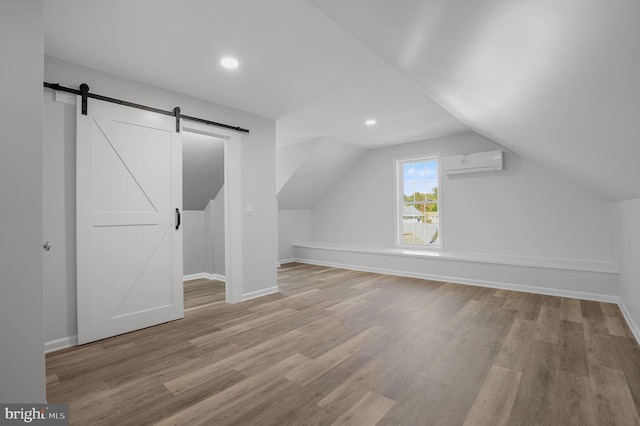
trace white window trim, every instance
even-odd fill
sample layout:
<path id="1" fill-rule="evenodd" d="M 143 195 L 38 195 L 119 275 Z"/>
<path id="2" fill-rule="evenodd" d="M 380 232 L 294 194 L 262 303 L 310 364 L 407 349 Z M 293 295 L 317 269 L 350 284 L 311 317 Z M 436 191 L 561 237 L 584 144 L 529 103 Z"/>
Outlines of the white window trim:
<path id="1" fill-rule="evenodd" d="M 441 155 L 440 151 L 433 153 L 399 157 L 393 158 L 393 163 L 396 183 L 394 196 L 395 212 L 395 247 L 400 248 L 407 249 L 431 251 L 442 251 L 444 246 L 443 229 L 443 201 Z M 429 246 L 403 244 L 403 234 L 404 230 L 402 221 L 404 201 L 403 192 L 403 173 L 401 165 L 407 162 L 425 160 L 433 159 L 437 160 L 438 180 L 438 244 Z"/>

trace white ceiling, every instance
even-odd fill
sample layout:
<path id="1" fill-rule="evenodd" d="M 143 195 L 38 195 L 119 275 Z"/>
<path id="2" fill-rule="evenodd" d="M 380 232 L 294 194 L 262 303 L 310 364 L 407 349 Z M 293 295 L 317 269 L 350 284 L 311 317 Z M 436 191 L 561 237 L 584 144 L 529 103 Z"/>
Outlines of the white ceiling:
<path id="1" fill-rule="evenodd" d="M 471 129 L 568 176 L 612 200 L 640 197 L 640 168 L 634 163 L 640 152 L 640 3 L 636 0 L 567 0 L 545 1 L 517 0 L 184 0 L 45 0 L 45 53 L 58 58 L 166 88 L 277 120 L 278 144 L 285 144 L 323 137 L 368 148 L 441 136 Z M 240 68 L 231 72 L 219 67 L 220 57 L 232 53 L 242 62 Z M 371 116 L 379 121 L 374 128 L 365 127 L 362 122 Z"/>
<path id="2" fill-rule="evenodd" d="M 640 124 L 640 2 L 636 0 L 476 0 L 472 1 L 428 0 L 377 1 L 363 0 L 309 0 L 382 59 L 404 75 L 471 129 L 592 189 L 611 201 L 640 197 Z"/>
<path id="3" fill-rule="evenodd" d="M 294 144 L 286 145 L 278 148 L 277 156 L 278 170 L 277 196 L 279 209 L 286 210 L 311 210 L 327 192 L 350 168 L 367 150 L 350 144 L 341 143 L 325 138 L 321 138 Z"/>
<path id="4" fill-rule="evenodd" d="M 183 170 L 183 210 L 204 210 L 209 202 L 214 199 L 224 184 L 224 140 L 209 136 L 184 131 L 182 136 Z"/>
<path id="5" fill-rule="evenodd" d="M 45 51 L 48 55 L 132 79 L 152 84 L 266 117 L 278 120 L 278 144 L 284 144 L 317 137 L 329 136 L 338 141 L 367 146 L 406 142 L 462 131 L 467 129 L 430 98 L 418 90 L 400 73 L 388 65 L 313 6 L 302 0 L 182 0 L 45 0 Z M 233 71 L 220 68 L 219 61 L 225 55 L 234 55 L 241 61 L 240 67 Z M 363 121 L 374 116 L 379 122 L 375 129 L 367 128 Z"/>

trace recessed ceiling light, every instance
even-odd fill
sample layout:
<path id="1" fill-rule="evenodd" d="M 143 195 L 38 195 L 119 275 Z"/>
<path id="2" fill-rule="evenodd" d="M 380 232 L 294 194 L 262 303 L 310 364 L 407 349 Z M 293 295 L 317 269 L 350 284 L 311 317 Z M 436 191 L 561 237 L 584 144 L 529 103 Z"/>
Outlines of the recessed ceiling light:
<path id="1" fill-rule="evenodd" d="M 376 120 L 374 119 L 369 119 L 365 121 L 365 124 L 369 126 L 372 126 L 376 124 Z"/>
<path id="2" fill-rule="evenodd" d="M 237 59 L 230 57 L 226 57 L 221 60 L 221 65 L 226 68 L 230 69 L 234 69 L 238 67 L 239 63 Z"/>

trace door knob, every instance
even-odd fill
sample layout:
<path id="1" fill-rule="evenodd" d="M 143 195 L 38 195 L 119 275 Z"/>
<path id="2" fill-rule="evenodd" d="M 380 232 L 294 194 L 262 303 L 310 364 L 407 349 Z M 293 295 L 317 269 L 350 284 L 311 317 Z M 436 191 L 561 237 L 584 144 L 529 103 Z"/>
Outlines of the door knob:
<path id="1" fill-rule="evenodd" d="M 45 242 L 43 245 L 43 249 L 46 251 L 50 251 L 52 247 L 52 244 L 49 242 Z"/>

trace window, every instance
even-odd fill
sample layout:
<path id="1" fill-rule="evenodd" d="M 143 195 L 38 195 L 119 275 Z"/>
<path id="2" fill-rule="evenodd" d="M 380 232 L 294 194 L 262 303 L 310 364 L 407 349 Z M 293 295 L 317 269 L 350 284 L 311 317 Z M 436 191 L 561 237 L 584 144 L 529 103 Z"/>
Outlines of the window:
<path id="1" fill-rule="evenodd" d="M 423 157 L 400 160 L 396 161 L 397 172 L 398 204 L 398 245 L 403 246 L 415 246 L 425 248 L 440 248 L 440 226 L 439 179 L 438 161 L 440 156 L 433 155 Z"/>

